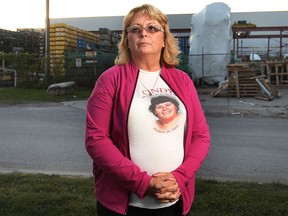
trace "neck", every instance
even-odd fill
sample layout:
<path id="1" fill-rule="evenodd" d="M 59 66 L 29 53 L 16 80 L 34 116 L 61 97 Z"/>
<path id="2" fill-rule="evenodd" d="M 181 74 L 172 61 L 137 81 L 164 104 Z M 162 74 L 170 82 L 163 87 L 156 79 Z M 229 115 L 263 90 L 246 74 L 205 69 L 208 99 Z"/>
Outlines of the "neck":
<path id="1" fill-rule="evenodd" d="M 139 68 L 146 71 L 156 71 L 162 68 L 161 67 L 161 66 L 159 58 L 151 57 L 144 57 L 145 56 L 135 59 L 134 57 L 133 61 L 135 65 Z"/>

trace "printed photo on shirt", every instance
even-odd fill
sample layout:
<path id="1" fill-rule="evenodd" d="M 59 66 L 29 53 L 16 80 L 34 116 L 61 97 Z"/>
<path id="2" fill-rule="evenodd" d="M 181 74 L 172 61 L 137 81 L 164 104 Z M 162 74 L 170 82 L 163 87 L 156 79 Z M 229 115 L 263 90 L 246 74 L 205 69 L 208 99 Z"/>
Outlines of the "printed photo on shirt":
<path id="1" fill-rule="evenodd" d="M 174 97 L 163 95 L 159 95 L 161 96 L 152 97 L 151 100 L 151 105 L 149 106 L 149 110 L 152 114 L 158 118 L 155 121 L 155 125 L 154 130 L 160 133 L 168 133 L 172 132 L 177 129 L 179 125 L 179 121 L 181 117 L 181 113 L 179 113 L 179 103 Z"/>

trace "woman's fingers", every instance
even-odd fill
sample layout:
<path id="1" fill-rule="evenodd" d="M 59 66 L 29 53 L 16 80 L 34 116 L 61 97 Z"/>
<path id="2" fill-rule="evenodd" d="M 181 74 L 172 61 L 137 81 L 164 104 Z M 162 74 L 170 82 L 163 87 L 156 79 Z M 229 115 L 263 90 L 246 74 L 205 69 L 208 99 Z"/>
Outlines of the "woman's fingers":
<path id="1" fill-rule="evenodd" d="M 156 199 L 161 202 L 172 202 L 178 200 L 181 195 L 180 190 L 178 187 L 178 191 L 177 189 L 174 193 L 170 192 L 160 193 L 155 193 L 155 199 Z"/>

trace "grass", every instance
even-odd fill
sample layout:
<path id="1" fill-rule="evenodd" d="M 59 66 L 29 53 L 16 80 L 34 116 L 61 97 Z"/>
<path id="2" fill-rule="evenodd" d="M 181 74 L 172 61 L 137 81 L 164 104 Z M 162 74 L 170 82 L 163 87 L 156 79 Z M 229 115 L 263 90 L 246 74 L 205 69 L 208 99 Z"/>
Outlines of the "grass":
<path id="1" fill-rule="evenodd" d="M 5 103 L 13 103 L 34 102 L 60 102 L 65 101 L 78 100 L 87 99 L 91 93 L 92 89 L 76 89 L 73 94 L 65 95 L 54 96 L 48 95 L 46 93 L 46 89 L 39 89 L 17 88 L 0 88 L 0 102 Z"/>
<path id="2" fill-rule="evenodd" d="M 71 178 L 53 175 L 29 174 L 2 174 L 0 177 L 0 215 L 11 216 L 9 215 L 33 216 L 46 215 L 44 216 L 55 215 L 95 215 L 95 201 L 93 197 L 93 182 L 91 178 Z"/>
<path id="3" fill-rule="evenodd" d="M 263 184 L 244 182 L 220 182 L 213 180 L 198 180 L 196 188 L 196 198 L 192 209 L 193 215 L 200 216 L 247 216 L 277 216 L 288 215 L 288 185 L 278 184 L 280 183 Z"/>
<path id="4" fill-rule="evenodd" d="M 0 215 L 11 216 L 20 216 L 46 215 L 44 216 L 57 215 L 69 216 L 78 215 L 96 215 L 95 200 L 93 196 L 93 179 L 91 178 L 36 174 L 29 174 L 13 173 L 11 174 L 0 174 Z M 281 216 L 287 215 L 288 197 L 288 185 L 284 185 L 276 183 L 270 184 L 262 184 L 243 182 L 221 182 L 213 180 L 209 180 L 197 179 L 195 200 L 191 212 L 193 216 L 269 216 L 274 215 Z"/>

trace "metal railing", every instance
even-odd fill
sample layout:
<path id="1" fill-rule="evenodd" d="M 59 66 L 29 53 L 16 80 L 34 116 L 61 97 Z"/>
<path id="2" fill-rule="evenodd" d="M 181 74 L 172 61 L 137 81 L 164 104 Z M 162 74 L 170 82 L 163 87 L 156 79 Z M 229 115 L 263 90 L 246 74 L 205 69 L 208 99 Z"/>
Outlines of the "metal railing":
<path id="1" fill-rule="evenodd" d="M 18 86 L 17 85 L 17 71 L 13 69 L 1 68 L 0 69 L 0 87 L 5 87 L 9 86 L 10 87 L 12 83 L 13 88 L 14 87 Z"/>

